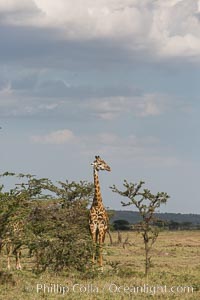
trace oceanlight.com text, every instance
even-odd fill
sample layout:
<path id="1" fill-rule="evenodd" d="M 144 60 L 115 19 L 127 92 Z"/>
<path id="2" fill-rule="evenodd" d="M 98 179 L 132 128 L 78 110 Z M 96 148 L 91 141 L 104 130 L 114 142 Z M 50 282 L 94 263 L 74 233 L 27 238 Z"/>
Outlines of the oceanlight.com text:
<path id="1" fill-rule="evenodd" d="M 195 292 L 193 286 L 175 286 L 157 285 L 153 286 L 146 284 L 139 286 L 130 285 L 124 284 L 126 285 L 121 285 L 114 283 L 107 283 L 103 286 L 98 286 L 94 284 L 86 284 L 78 283 L 70 285 L 63 285 L 56 283 L 57 284 L 52 283 L 46 284 L 48 283 L 40 283 L 36 285 L 36 289 L 37 293 L 50 294 L 56 294 L 65 295 L 70 293 L 89 294 L 97 294 L 106 292 L 114 295 L 115 294 L 148 294 L 152 295 L 159 294 L 186 294 Z"/>
<path id="2" fill-rule="evenodd" d="M 177 294 L 182 293 L 192 293 L 194 292 L 194 288 L 191 286 L 173 286 L 169 287 L 165 285 L 162 286 L 158 285 L 153 286 L 146 284 L 145 284 L 142 286 L 135 286 L 121 285 L 121 286 L 114 283 L 111 283 L 108 287 L 108 288 L 111 293 L 115 293 L 138 294 L 142 293 L 154 295 L 160 293 L 162 294 L 167 293 Z"/>

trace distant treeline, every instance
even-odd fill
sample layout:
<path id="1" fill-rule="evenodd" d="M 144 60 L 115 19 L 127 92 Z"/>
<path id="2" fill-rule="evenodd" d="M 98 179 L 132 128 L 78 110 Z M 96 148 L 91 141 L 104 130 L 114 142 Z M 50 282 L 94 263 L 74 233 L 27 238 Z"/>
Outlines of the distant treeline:
<path id="1" fill-rule="evenodd" d="M 191 214 L 171 213 L 157 213 L 156 216 L 159 220 L 163 221 L 156 224 L 157 226 L 172 230 L 181 230 L 200 229 L 200 215 L 196 214 Z M 112 211 L 111 224 L 112 224 L 114 229 L 118 230 L 129 230 L 137 228 L 137 224 L 139 224 L 141 220 L 141 218 L 138 212 L 126 211 Z"/>

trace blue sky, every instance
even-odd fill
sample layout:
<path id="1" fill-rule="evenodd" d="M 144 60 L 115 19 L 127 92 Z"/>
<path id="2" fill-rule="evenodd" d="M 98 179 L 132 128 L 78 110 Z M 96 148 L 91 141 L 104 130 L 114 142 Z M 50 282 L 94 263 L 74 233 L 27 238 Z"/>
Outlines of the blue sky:
<path id="1" fill-rule="evenodd" d="M 171 197 L 166 206 L 160 210 L 166 212 L 200 213 L 198 190 L 200 162 L 199 156 L 200 140 L 199 136 L 200 48 L 200 2 L 184 0 L 100 0 L 94 1 L 68 0 L 0 0 L 0 109 L 0 143 L 1 171 L 27 172 L 54 180 L 93 180 L 91 163 L 96 155 L 100 155 L 112 168 L 112 173 L 102 172 L 100 176 L 105 206 L 115 209 L 122 209 L 120 202 L 122 199 L 110 191 L 109 186 L 115 184 L 121 188 L 124 179 L 134 182 L 144 179 L 147 188 L 155 192 L 166 191 Z"/>

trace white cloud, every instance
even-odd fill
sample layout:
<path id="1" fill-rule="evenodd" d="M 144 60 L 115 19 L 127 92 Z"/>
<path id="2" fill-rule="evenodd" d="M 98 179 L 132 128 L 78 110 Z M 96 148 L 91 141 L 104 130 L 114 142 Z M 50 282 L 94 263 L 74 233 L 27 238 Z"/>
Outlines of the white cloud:
<path id="1" fill-rule="evenodd" d="M 31 141 L 32 143 L 45 144 L 56 144 L 58 145 L 67 143 L 72 141 L 76 138 L 75 137 L 72 131 L 67 129 L 63 129 L 63 130 L 54 131 L 49 133 L 50 134 L 42 135 L 35 135 L 31 137 Z"/>
<path id="2" fill-rule="evenodd" d="M 32 0 L 26 1 L 28 0 L 1 0 L 0 3 L 0 12 L 10 12 L 17 11 L 26 10 L 32 7 L 34 2 Z"/>
<path id="3" fill-rule="evenodd" d="M 35 144 L 60 145 L 74 147 L 73 150 L 79 157 L 82 156 L 88 158 L 98 154 L 99 155 L 108 157 L 111 161 L 119 161 L 123 162 L 128 160 L 130 164 L 140 164 L 143 166 L 163 167 L 172 168 L 175 166 L 179 166 L 181 162 L 179 158 L 177 158 L 175 153 L 173 153 L 173 149 L 167 147 L 162 144 L 161 140 L 156 137 L 150 135 L 144 136 L 138 136 L 134 134 L 128 135 L 122 135 L 112 132 L 102 132 L 97 134 L 83 135 L 79 135 L 75 136 L 71 130 L 67 129 L 54 131 L 44 135 L 31 136 L 31 142 Z"/>
<path id="4" fill-rule="evenodd" d="M 87 105 L 93 114 L 97 115 L 100 118 L 106 120 L 112 120 L 124 114 L 131 114 L 134 116 L 143 117 L 152 116 L 156 116 L 162 114 L 168 110 L 170 106 L 170 99 L 167 95 L 157 94 L 145 94 L 140 96 L 124 97 L 113 97 L 101 98 L 94 100 L 88 101 Z"/>
<path id="5" fill-rule="evenodd" d="M 48 112 L 54 112 L 61 104 L 62 106 L 62 101 L 51 100 L 47 99 L 43 99 L 31 96 L 22 92 L 16 91 L 18 90 L 13 89 L 11 83 L 8 82 L 8 83 L 3 86 L 0 90 L 0 116 L 5 117 L 13 117 L 32 116 L 40 114 L 44 114 Z"/>
<path id="6" fill-rule="evenodd" d="M 19 0 L 0 1 L 0 9 L 2 22 L 18 25 L 30 25 L 35 27 L 54 28 L 60 30 L 62 38 L 69 39 L 84 40 L 93 39 L 111 39 L 116 41 L 120 47 L 124 47 L 133 50 L 142 49 L 150 52 L 152 56 L 167 57 L 175 57 L 179 56 L 188 57 L 200 57 L 200 6 L 199 1 L 177 0 L 142 0 L 99 0 L 95 1 L 91 0 L 67 0 L 59 0 L 55 1 L 51 0 L 35 0 L 31 1 Z"/>
<path id="7" fill-rule="evenodd" d="M 167 97 L 163 95 L 155 94 L 147 94 L 137 101 L 136 110 L 135 114 L 142 117 L 152 116 L 156 116 L 161 114 L 165 112 L 167 108 Z"/>
<path id="8" fill-rule="evenodd" d="M 120 118 L 133 117 L 141 118 L 152 117 L 169 114 L 173 111 L 179 111 L 182 113 L 186 113 L 191 111 L 191 106 L 184 98 L 180 99 L 175 95 L 171 95 L 159 93 L 138 93 L 133 91 L 124 96 L 103 96 L 100 92 L 100 96 L 90 95 L 90 90 L 83 91 L 85 94 L 84 99 L 79 96 L 83 94 L 81 89 L 78 86 L 75 94 L 69 92 L 63 93 L 59 90 L 59 85 L 51 90 L 49 84 L 47 87 L 48 94 L 41 92 L 40 86 L 38 90 L 34 88 L 34 91 L 26 91 L 18 89 L 13 89 L 11 84 L 9 83 L 3 86 L 0 90 L 0 117 L 29 117 L 50 118 L 53 116 L 59 118 L 73 117 L 83 120 L 89 119 L 89 117 L 107 121 L 112 121 Z M 115 94 L 115 92 L 111 93 L 108 91 L 108 95 L 110 94 Z M 122 94 L 127 92 L 122 90 Z M 61 92 L 62 97 L 59 96 Z M 117 93 L 121 94 L 118 90 Z"/>
<path id="9" fill-rule="evenodd" d="M 160 56 L 169 57 L 176 57 L 180 56 L 187 57 L 191 57 L 195 56 L 200 57 L 200 32 L 199 11 L 197 1 L 179 0 L 169 0 L 165 1 L 159 0 L 155 11 L 154 12 L 154 17 L 152 25 L 152 29 L 150 35 L 151 39 L 154 40 L 154 45 L 157 52 Z"/>
<path id="10" fill-rule="evenodd" d="M 8 83 L 0 89 L 0 98 L 4 99 L 2 98 L 6 97 L 10 97 L 12 94 L 12 90 L 11 85 L 12 84 Z"/>
<path id="11" fill-rule="evenodd" d="M 175 153 L 172 153 L 172 149 L 168 149 L 165 145 L 165 148 L 157 137 L 151 136 L 137 136 L 133 134 L 126 136 L 121 136 L 117 134 L 110 132 L 103 132 L 96 135 L 85 136 L 79 137 L 78 141 L 79 143 L 79 151 L 89 156 L 91 156 L 97 153 L 103 156 L 105 155 L 113 160 L 123 160 L 123 157 L 127 159 L 132 163 L 137 163 L 148 166 L 165 167 L 172 167 L 176 166 L 180 164 L 180 159 L 176 157 Z"/>
<path id="12" fill-rule="evenodd" d="M 5 114 L 9 113 L 9 110 L 14 110 L 12 109 L 18 105 L 18 102 L 16 98 L 14 97 L 12 88 L 10 83 L 8 83 L 0 89 L 0 115 L 4 114 L 4 112 L 8 112 Z"/>

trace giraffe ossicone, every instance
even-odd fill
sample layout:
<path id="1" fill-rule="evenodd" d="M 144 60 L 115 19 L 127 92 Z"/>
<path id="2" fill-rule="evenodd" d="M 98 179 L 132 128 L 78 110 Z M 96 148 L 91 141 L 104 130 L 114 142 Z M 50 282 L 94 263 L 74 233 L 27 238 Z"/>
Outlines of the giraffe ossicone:
<path id="1" fill-rule="evenodd" d="M 98 260 L 100 268 L 102 268 L 103 264 L 102 249 L 103 251 L 103 244 L 105 240 L 105 235 L 108 230 L 109 226 L 109 220 L 108 215 L 105 208 L 103 204 L 101 193 L 98 173 L 100 170 L 111 171 L 111 169 L 109 165 L 99 156 L 95 156 L 95 161 L 91 164 L 93 167 L 94 185 L 95 189 L 93 201 L 90 209 L 89 216 L 89 225 L 94 247 L 93 257 L 92 260 L 94 265 L 96 258 L 97 251 L 98 253 Z"/>

